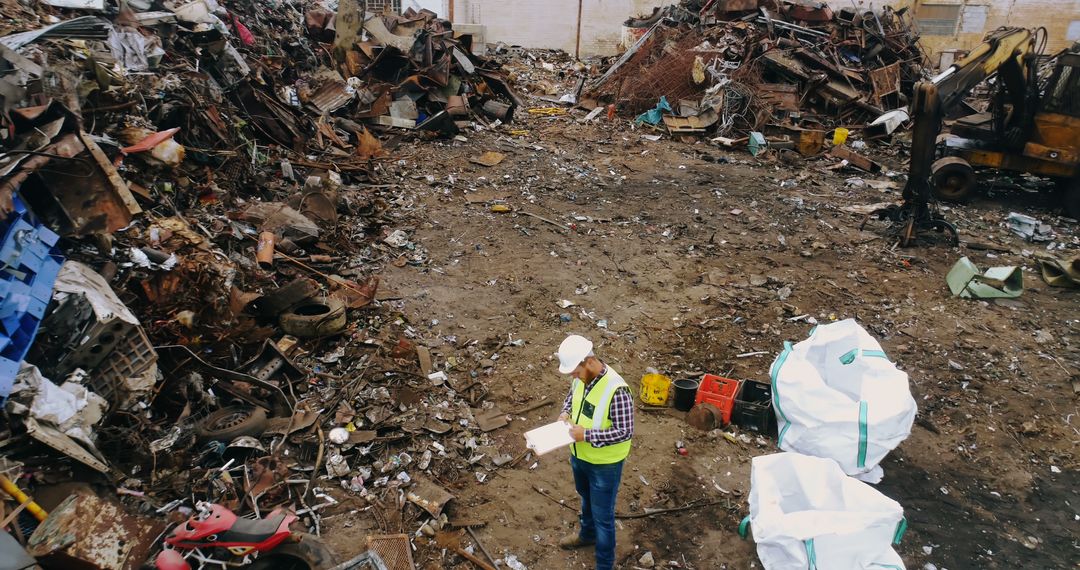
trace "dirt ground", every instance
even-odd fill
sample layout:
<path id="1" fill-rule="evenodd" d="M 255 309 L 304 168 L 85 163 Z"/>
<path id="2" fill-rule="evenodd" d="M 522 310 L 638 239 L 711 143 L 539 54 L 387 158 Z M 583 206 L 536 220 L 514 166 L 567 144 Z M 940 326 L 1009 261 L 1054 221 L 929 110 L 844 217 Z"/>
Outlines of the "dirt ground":
<path id="1" fill-rule="evenodd" d="M 467 142 L 399 147 L 396 152 L 407 157 L 391 166 L 403 182 L 395 190 L 403 228 L 415 245 L 406 266 L 386 265 L 383 284 L 399 293 L 403 313 L 435 354 L 464 339 L 525 340 L 500 351 L 484 381 L 493 402 L 508 411 L 545 397 L 561 402 L 570 383 L 557 373 L 553 353 L 564 336 L 576 332 L 594 339 L 598 356 L 621 373 L 636 390 L 646 367 L 653 366 L 675 378 L 708 372 L 763 381 L 784 340 L 802 340 L 816 322 L 855 318 L 881 341 L 891 359 L 908 372 L 920 411 L 912 436 L 885 460 L 880 490 L 903 505 L 910 527 L 899 550 L 909 568 L 1075 568 L 1080 555 L 1077 445 L 1080 421 L 1074 387 L 1080 355 L 1078 291 L 1049 288 L 1038 276 L 1031 253 L 1047 245 L 1026 243 L 1007 231 L 1003 220 L 1014 209 L 1052 223 L 1060 242 L 1077 249 L 1076 222 L 1058 217 L 1049 198 L 1002 180 L 987 180 L 995 195 L 947 211 L 966 244 L 897 249 L 882 224 L 859 229 L 863 216 L 850 207 L 897 200 L 898 190 L 859 185 L 852 177 L 902 183 L 902 179 L 826 169 L 831 160 L 772 155 L 763 158 L 702 143 L 644 140 L 641 131 L 579 123 L 565 117 L 527 119 L 524 137 L 469 132 Z M 775 440 L 752 435 L 735 441 L 690 427 L 679 412 L 638 411 L 633 450 L 625 468 L 616 511 L 622 515 L 702 501 L 712 506 L 649 517 L 619 519 L 619 568 L 635 568 L 641 555 L 650 550 L 659 565 L 695 569 L 754 568 L 758 564 L 752 541 L 739 540 L 735 527 L 747 511 L 750 458 L 776 451 Z M 454 485 L 453 515 L 485 521 L 477 536 L 496 557 L 513 554 L 530 569 L 591 568 L 592 552 L 561 552 L 556 541 L 575 527 L 577 501 L 565 451 L 488 472 L 483 483 L 467 472 Z M 982 266 L 1024 265 L 1026 292 L 1016 301 L 990 302 L 952 298 L 943 276 L 963 254 Z M 556 417 L 556 406 L 534 411 L 493 433 L 498 452 L 516 456 L 524 450 L 523 432 Z M 423 549 L 416 552 L 418 568 L 470 568 L 469 563 L 446 551 Z M 467 161 L 487 149 L 507 154 L 494 168 Z M 323 535 L 346 550 L 354 533 L 333 525 Z M 514 213 L 494 213 L 485 201 L 504 198 Z M 896 170 L 902 169 L 896 148 L 884 150 Z M 689 455 L 676 454 L 676 441 L 685 442 Z"/>

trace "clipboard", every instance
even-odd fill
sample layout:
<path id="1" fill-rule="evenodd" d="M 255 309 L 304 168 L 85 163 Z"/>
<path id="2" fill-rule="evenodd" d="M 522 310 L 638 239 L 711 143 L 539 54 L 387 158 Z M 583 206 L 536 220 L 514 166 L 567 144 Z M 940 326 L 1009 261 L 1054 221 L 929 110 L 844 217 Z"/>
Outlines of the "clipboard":
<path id="1" fill-rule="evenodd" d="M 524 434 L 527 448 L 534 451 L 539 455 L 543 455 L 560 448 L 566 447 L 574 443 L 574 439 L 570 436 L 569 431 L 571 424 L 564 421 L 557 421 L 534 429 L 529 431 Z"/>

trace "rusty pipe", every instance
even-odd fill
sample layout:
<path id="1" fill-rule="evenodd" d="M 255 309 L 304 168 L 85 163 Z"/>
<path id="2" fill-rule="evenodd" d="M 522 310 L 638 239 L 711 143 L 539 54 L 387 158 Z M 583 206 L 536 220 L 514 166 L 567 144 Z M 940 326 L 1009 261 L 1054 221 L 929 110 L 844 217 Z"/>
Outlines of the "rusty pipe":
<path id="1" fill-rule="evenodd" d="M 256 249 L 256 259 L 260 267 L 265 270 L 269 270 L 273 269 L 273 262 L 275 247 L 276 237 L 273 232 L 264 231 L 260 233 Z"/>

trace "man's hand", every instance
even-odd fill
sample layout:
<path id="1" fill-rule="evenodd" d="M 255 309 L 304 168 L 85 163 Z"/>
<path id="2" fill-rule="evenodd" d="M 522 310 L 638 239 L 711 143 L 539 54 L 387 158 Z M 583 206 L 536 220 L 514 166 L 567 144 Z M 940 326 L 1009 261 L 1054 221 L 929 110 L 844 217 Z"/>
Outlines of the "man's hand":
<path id="1" fill-rule="evenodd" d="M 574 425 L 569 428 L 569 433 L 573 439 L 577 442 L 583 442 L 585 439 L 585 428 L 579 425 Z"/>
<path id="2" fill-rule="evenodd" d="M 568 422 L 570 417 L 568 413 L 564 412 L 559 415 L 558 420 L 558 421 L 563 422 Z"/>

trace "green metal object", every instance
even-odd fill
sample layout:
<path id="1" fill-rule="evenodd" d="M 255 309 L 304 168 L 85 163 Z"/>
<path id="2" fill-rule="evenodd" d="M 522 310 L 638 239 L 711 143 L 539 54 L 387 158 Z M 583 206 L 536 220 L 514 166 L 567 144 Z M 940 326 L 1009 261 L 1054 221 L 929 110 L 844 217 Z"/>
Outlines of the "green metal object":
<path id="1" fill-rule="evenodd" d="M 767 148 L 767 142 L 763 134 L 759 132 L 751 132 L 749 136 L 749 140 L 748 144 L 750 153 L 754 156 L 756 156 L 762 152 Z"/>
<path id="2" fill-rule="evenodd" d="M 954 296 L 983 299 L 998 298 L 1017 298 L 1023 293 L 1023 277 L 1022 270 L 1016 266 L 1006 266 L 989 268 L 983 273 L 968 257 L 962 257 L 953 267 L 946 276 L 946 280 Z"/>

